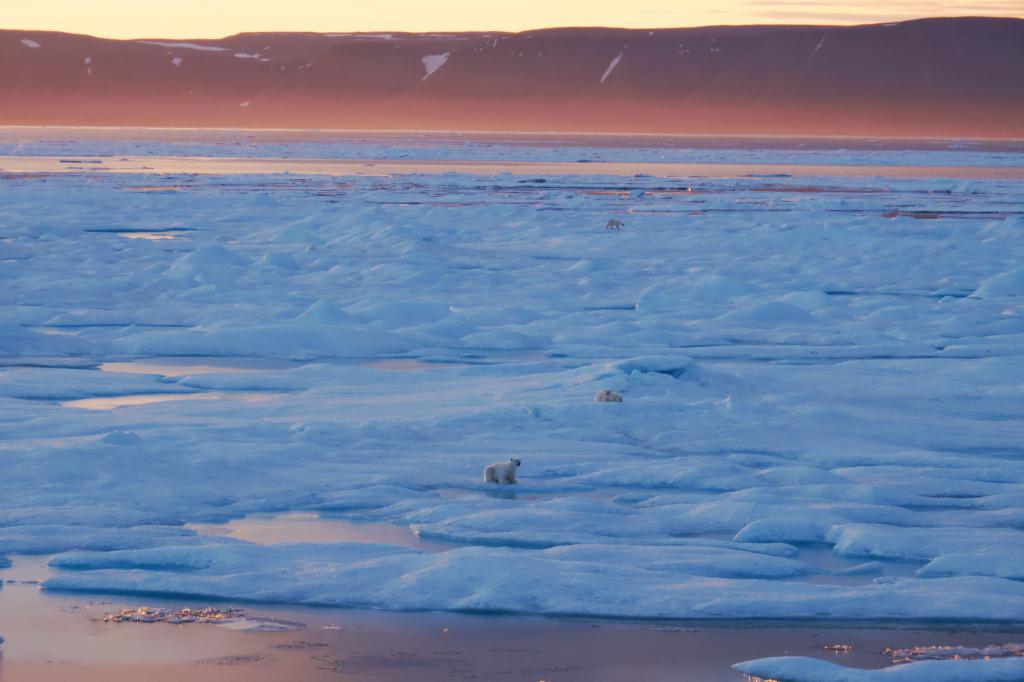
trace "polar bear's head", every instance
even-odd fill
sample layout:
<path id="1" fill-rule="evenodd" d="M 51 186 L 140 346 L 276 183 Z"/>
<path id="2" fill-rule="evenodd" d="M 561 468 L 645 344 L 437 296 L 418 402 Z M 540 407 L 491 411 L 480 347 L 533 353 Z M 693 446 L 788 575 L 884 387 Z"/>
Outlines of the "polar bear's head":
<path id="1" fill-rule="evenodd" d="M 517 458 L 511 458 L 510 460 L 513 464 L 514 466 L 518 468 L 521 464 L 521 459 Z"/>

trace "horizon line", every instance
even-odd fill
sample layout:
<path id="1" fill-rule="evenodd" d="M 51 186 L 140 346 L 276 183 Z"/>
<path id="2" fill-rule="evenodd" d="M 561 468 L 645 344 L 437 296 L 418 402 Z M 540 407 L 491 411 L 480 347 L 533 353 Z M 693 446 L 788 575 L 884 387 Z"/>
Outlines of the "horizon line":
<path id="1" fill-rule="evenodd" d="M 81 36 L 105 40 L 132 42 L 154 39 L 163 40 L 184 40 L 213 41 L 248 35 L 311 35 L 331 37 L 391 35 L 417 37 L 436 35 L 441 36 L 476 35 L 499 35 L 511 36 L 544 31 L 565 30 L 603 30 L 637 32 L 657 32 L 722 28 L 856 28 L 878 26 L 894 26 L 918 22 L 935 21 L 989 20 L 998 21 L 1024 21 L 1024 16 L 974 15 L 963 15 L 949 16 L 937 15 L 887 21 L 870 21 L 851 23 L 777 22 L 733 23 L 636 27 L 597 25 L 564 25 L 544 26 L 513 31 L 496 29 L 406 31 L 382 29 L 377 30 L 341 31 L 330 30 L 318 31 L 305 30 L 263 31 L 240 31 L 215 37 L 189 37 L 145 35 L 127 38 L 54 29 L 0 28 L 0 32 L 45 33 Z"/>

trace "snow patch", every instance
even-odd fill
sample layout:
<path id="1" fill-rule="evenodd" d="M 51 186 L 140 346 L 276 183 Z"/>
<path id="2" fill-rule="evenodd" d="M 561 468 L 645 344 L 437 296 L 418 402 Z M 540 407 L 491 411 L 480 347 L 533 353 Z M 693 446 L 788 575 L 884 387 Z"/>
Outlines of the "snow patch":
<path id="1" fill-rule="evenodd" d="M 228 51 L 228 48 L 184 42 L 147 41 L 136 41 L 145 44 L 155 45 L 164 47 L 186 49 L 216 52 L 223 52 Z"/>
<path id="2" fill-rule="evenodd" d="M 801 324 L 815 321 L 815 317 L 809 312 L 800 307 L 780 301 L 772 301 L 734 310 L 724 314 L 719 319 L 726 321 L 769 326 L 795 324 Z"/>
<path id="3" fill-rule="evenodd" d="M 974 292 L 974 296 L 981 298 L 989 298 L 1001 296 L 1024 296 L 1024 266 L 1014 270 L 1002 273 L 986 279 L 978 289 Z"/>
<path id="4" fill-rule="evenodd" d="M 421 60 L 424 66 L 426 73 L 422 79 L 424 81 L 432 75 L 439 69 L 446 64 L 450 56 L 450 52 L 445 52 L 447 53 L 424 56 Z"/>
<path id="5" fill-rule="evenodd" d="M 627 374 L 637 373 L 642 374 L 649 373 L 666 375 L 676 379 L 686 378 L 699 383 L 707 381 L 708 373 L 697 363 L 689 357 L 677 356 L 642 356 L 621 361 L 610 365 L 611 369 Z"/>
<path id="6" fill-rule="evenodd" d="M 395 39 L 395 35 L 391 33 L 328 33 L 324 36 L 337 38 L 350 37 L 361 39 L 394 40 Z"/>
<path id="7" fill-rule="evenodd" d="M 623 52 L 620 52 L 617 56 L 613 58 L 605 71 L 599 81 L 603 84 L 619 64 L 623 56 Z"/>
<path id="8" fill-rule="evenodd" d="M 21 44 L 29 48 L 39 48 L 41 44 L 36 41 L 27 38 L 20 40 Z"/>

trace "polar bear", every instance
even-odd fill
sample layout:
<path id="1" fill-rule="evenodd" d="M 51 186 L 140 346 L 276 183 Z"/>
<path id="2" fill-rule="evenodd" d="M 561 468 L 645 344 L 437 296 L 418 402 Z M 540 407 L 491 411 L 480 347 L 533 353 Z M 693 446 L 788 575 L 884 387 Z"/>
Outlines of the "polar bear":
<path id="1" fill-rule="evenodd" d="M 492 483 L 506 483 L 513 484 L 517 483 L 516 476 L 517 469 L 521 464 L 521 460 L 517 458 L 512 458 L 508 461 L 491 464 L 485 467 L 483 473 L 485 482 Z"/>
<path id="2" fill-rule="evenodd" d="M 609 389 L 602 389 L 596 393 L 594 400 L 597 402 L 616 402 L 620 403 L 624 400 L 621 395 L 614 391 Z"/>
<path id="3" fill-rule="evenodd" d="M 624 223 L 617 219 L 610 219 L 606 225 L 606 229 L 614 230 L 618 230 L 624 227 Z"/>

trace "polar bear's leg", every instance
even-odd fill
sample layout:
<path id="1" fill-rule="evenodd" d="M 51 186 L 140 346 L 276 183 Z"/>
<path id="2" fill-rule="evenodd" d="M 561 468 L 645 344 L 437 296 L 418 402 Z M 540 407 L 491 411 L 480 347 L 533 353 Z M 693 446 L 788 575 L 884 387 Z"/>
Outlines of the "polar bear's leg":
<path id="1" fill-rule="evenodd" d="M 496 473 L 494 465 L 489 465 L 485 467 L 483 474 L 485 482 L 490 483 L 498 483 L 498 477 Z"/>

